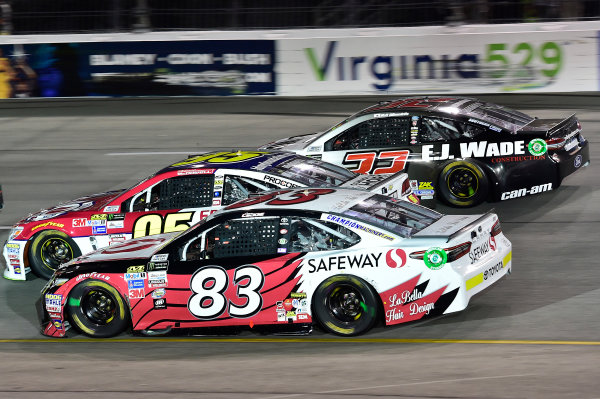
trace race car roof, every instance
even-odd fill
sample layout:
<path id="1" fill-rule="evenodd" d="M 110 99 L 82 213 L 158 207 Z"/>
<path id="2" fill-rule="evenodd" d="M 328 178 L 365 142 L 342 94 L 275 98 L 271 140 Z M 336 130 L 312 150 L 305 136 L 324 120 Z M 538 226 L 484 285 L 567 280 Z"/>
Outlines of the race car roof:
<path id="1" fill-rule="evenodd" d="M 465 97 L 432 97 L 425 96 L 421 97 L 411 97 L 388 101 L 384 101 L 364 109 L 351 117 L 352 118 L 368 114 L 415 111 L 445 113 L 449 116 L 461 115 L 475 118 L 513 130 L 517 127 L 523 126 L 531 122 L 534 118 L 521 112 L 499 105 L 482 101 L 475 98 Z"/>
<path id="2" fill-rule="evenodd" d="M 295 153 L 280 151 L 215 151 L 196 155 L 191 155 L 187 159 L 173 164 L 160 170 L 157 174 L 161 174 L 170 171 L 188 169 L 211 169 L 224 168 L 233 169 L 267 171 L 271 168 L 291 159 L 300 158 L 306 158 Z"/>

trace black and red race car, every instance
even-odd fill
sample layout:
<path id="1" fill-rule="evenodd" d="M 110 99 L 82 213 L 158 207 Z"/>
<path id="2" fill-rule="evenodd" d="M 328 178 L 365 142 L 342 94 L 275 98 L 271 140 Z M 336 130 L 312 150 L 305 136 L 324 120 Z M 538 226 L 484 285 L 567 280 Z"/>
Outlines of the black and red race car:
<path id="1" fill-rule="evenodd" d="M 506 107 L 466 97 L 415 97 L 381 102 L 362 110 L 324 132 L 287 138 L 262 146 L 261 150 L 284 150 L 314 157 L 343 166 L 355 172 L 376 175 L 404 171 L 408 173 L 412 187 L 421 200 L 431 200 L 437 197 L 451 205 L 464 207 L 477 205 L 485 200 L 506 200 L 557 189 L 564 178 L 589 163 L 589 147 L 581 132 L 581 126 L 574 114 L 561 119 L 539 119 Z"/>

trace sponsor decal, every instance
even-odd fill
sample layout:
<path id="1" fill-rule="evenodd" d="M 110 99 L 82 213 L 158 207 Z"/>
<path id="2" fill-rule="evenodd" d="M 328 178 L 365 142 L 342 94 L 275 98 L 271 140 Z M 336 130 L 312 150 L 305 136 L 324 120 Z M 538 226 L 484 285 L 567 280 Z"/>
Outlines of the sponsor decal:
<path id="1" fill-rule="evenodd" d="M 7 243 L 6 246 L 8 248 L 18 249 L 20 248 L 20 244 L 16 243 Z"/>
<path id="2" fill-rule="evenodd" d="M 355 269 L 361 269 L 367 267 L 379 267 L 379 260 L 383 253 L 377 254 L 363 254 L 350 256 L 348 255 L 342 255 L 316 259 L 308 259 L 306 262 L 309 267 L 309 273 L 324 271 Z"/>
<path id="3" fill-rule="evenodd" d="M 365 226 L 352 220 L 347 219 L 333 215 L 328 215 L 326 220 L 330 220 L 342 225 L 342 226 L 354 228 L 374 235 L 385 239 L 391 241 L 395 239 L 392 236 Z"/>
<path id="4" fill-rule="evenodd" d="M 391 249 L 386 254 L 386 261 L 387 265 L 391 268 L 398 268 L 402 267 L 406 265 L 407 259 L 406 252 L 401 249 Z"/>
<path id="5" fill-rule="evenodd" d="M 8 255 L 9 254 L 19 254 L 20 252 L 20 248 L 17 244 L 16 248 L 15 246 L 8 246 L 11 244 L 7 244 L 6 247 Z"/>
<path id="6" fill-rule="evenodd" d="M 99 234 L 105 234 L 107 233 L 107 229 L 106 226 L 92 226 L 92 234 L 96 235 Z"/>
<path id="7" fill-rule="evenodd" d="M 164 271 L 168 270 L 169 263 L 168 261 L 165 261 L 161 262 L 149 262 L 147 266 L 147 271 Z"/>
<path id="8" fill-rule="evenodd" d="M 118 220 L 116 221 L 108 221 L 107 224 L 107 228 L 110 229 L 120 229 L 124 228 L 124 221 L 122 220 Z"/>
<path id="9" fill-rule="evenodd" d="M 529 195 L 536 194 L 552 190 L 552 183 L 545 184 L 534 186 L 529 189 L 524 188 L 507 192 L 503 192 L 501 195 L 501 200 L 505 200 L 512 199 Z"/>
<path id="10" fill-rule="evenodd" d="M 149 288 L 161 288 L 166 287 L 168 286 L 167 273 L 166 271 L 150 271 L 147 273 L 148 277 L 148 284 Z"/>
<path id="11" fill-rule="evenodd" d="M 103 212 L 111 213 L 114 212 L 118 212 L 120 207 L 119 205 L 109 205 L 111 206 L 106 206 L 103 210 Z"/>
<path id="12" fill-rule="evenodd" d="M 213 174 L 215 170 L 216 169 L 194 169 L 190 170 L 181 170 L 177 171 L 177 175 L 180 176 L 192 175 L 209 174 Z"/>
<path id="13" fill-rule="evenodd" d="M 287 253 L 287 248 L 277 248 L 277 253 Z"/>
<path id="14" fill-rule="evenodd" d="M 163 288 L 157 288 L 151 293 L 152 298 L 156 299 L 163 298 L 166 294 L 166 290 Z"/>
<path id="15" fill-rule="evenodd" d="M 415 190 L 414 193 L 415 195 L 422 196 L 433 196 L 435 192 L 434 190 Z"/>
<path id="16" fill-rule="evenodd" d="M 433 247 L 435 248 L 431 248 L 424 253 L 424 258 L 425 265 L 429 268 L 433 270 L 437 270 L 443 267 L 447 260 L 447 255 L 444 249 L 437 247 Z"/>
<path id="17" fill-rule="evenodd" d="M 494 163 L 515 162 L 527 161 L 538 160 L 542 160 L 546 159 L 546 155 L 538 156 L 525 155 L 523 156 L 519 156 L 501 157 L 491 158 L 490 162 Z"/>
<path id="18" fill-rule="evenodd" d="M 417 190 L 418 188 L 418 181 L 416 180 L 410 180 L 409 183 L 410 181 L 410 186 L 412 190 Z"/>
<path id="19" fill-rule="evenodd" d="M 490 244 L 493 238 L 494 237 L 490 237 L 489 239 L 479 244 L 473 245 L 469 253 L 469 256 L 472 264 L 474 263 L 487 254 L 491 250 L 495 250 L 495 239 L 493 242 L 494 249 L 492 249 Z"/>
<path id="20" fill-rule="evenodd" d="M 93 220 L 105 220 L 107 219 L 107 215 L 105 214 L 93 214 L 95 215 L 91 215 L 90 219 Z"/>
<path id="21" fill-rule="evenodd" d="M 436 303 L 445 290 L 447 286 L 425 295 L 425 291 L 429 282 L 427 282 L 417 285 L 421 275 L 419 275 L 398 286 L 391 289 L 380 294 L 384 307 L 387 326 L 421 319 L 425 316 L 429 315 L 436 307 Z"/>
<path id="22" fill-rule="evenodd" d="M 62 311 L 62 295 L 56 294 L 45 294 L 45 306 L 47 311 L 50 312 L 61 313 Z"/>
<path id="23" fill-rule="evenodd" d="M 297 320 L 308 320 L 309 318 L 308 314 L 304 313 L 299 313 L 295 316 L 297 316 Z"/>
<path id="24" fill-rule="evenodd" d="M 116 234 L 114 235 L 109 235 L 109 245 L 114 245 L 114 244 L 122 242 L 126 240 L 126 236 L 122 234 Z"/>
<path id="25" fill-rule="evenodd" d="M 582 158 L 581 154 L 580 154 L 576 156 L 574 162 L 574 166 L 575 168 L 579 168 L 581 166 L 582 162 Z"/>
<path id="26" fill-rule="evenodd" d="M 393 113 L 376 113 L 372 116 L 374 116 L 374 118 L 378 118 L 397 117 L 407 116 L 409 115 L 408 112 L 395 113 L 391 112 Z"/>
<path id="27" fill-rule="evenodd" d="M 302 299 L 307 298 L 307 294 L 303 292 L 292 292 L 290 295 L 291 298 L 297 298 Z"/>
<path id="28" fill-rule="evenodd" d="M 127 268 L 127 272 L 128 274 L 137 273 L 143 273 L 145 270 L 144 265 L 138 265 L 136 266 L 131 266 Z"/>
<path id="29" fill-rule="evenodd" d="M 219 185 L 223 185 L 224 181 L 223 183 L 223 179 L 222 177 L 220 178 L 219 179 L 214 181 L 215 186 Z"/>
<path id="30" fill-rule="evenodd" d="M 472 277 L 467 280 L 465 285 L 467 291 L 472 289 L 476 287 L 480 284 L 496 275 L 502 271 L 506 266 L 510 260 L 510 252 L 505 259 L 484 270 L 484 272 L 478 274 Z"/>
<path id="31" fill-rule="evenodd" d="M 221 197 L 221 192 L 219 191 L 215 191 L 213 195 L 215 196 L 213 197 Z"/>
<path id="32" fill-rule="evenodd" d="M 76 281 L 78 281 L 89 278 L 100 279 L 106 280 L 106 281 L 110 280 L 110 276 L 103 274 L 95 272 L 93 272 L 89 273 L 81 274 L 76 277 Z"/>
<path id="33" fill-rule="evenodd" d="M 87 227 L 88 225 L 88 220 L 85 218 L 76 218 L 72 220 L 72 227 L 75 228 Z"/>
<path id="34" fill-rule="evenodd" d="M 64 224 L 50 221 L 48 222 L 42 223 L 35 226 L 31 228 L 31 231 L 34 231 L 40 228 L 47 227 L 51 227 L 64 228 Z"/>
<path id="35" fill-rule="evenodd" d="M 219 199 L 213 199 L 212 204 L 214 206 L 220 206 L 221 204 L 221 200 Z"/>
<path id="36" fill-rule="evenodd" d="M 287 239 L 283 238 L 281 238 L 278 240 L 278 244 L 283 245 L 284 245 L 288 242 Z"/>
<path id="37" fill-rule="evenodd" d="M 145 297 L 145 293 L 144 288 L 141 288 L 137 289 L 131 289 L 128 291 L 128 295 L 129 299 L 138 299 L 143 298 Z"/>
<path id="38" fill-rule="evenodd" d="M 145 279 L 146 277 L 146 273 L 144 272 L 134 272 L 130 273 L 125 273 L 124 277 L 126 281 L 127 280 L 132 280 Z"/>
<path id="39" fill-rule="evenodd" d="M 547 151 L 547 144 L 543 139 L 539 138 L 530 141 L 528 145 L 528 149 L 531 155 L 538 156 L 545 154 Z"/>
<path id="40" fill-rule="evenodd" d="M 63 329 L 63 325 L 62 320 L 58 319 L 53 319 L 52 322 L 53 326 L 58 330 L 62 330 Z"/>
<path id="41" fill-rule="evenodd" d="M 293 183 L 283 179 L 266 174 L 263 178 L 264 181 L 267 182 L 280 186 L 280 187 L 291 188 L 299 187 L 298 184 Z"/>
<path id="42" fill-rule="evenodd" d="M 107 221 L 103 219 L 102 220 L 98 219 L 96 220 L 91 220 L 89 223 L 89 225 L 94 226 L 105 226 L 107 223 Z"/>
<path id="43" fill-rule="evenodd" d="M 314 152 L 319 152 L 323 149 L 322 148 L 321 146 L 309 146 L 306 151 L 309 153 Z"/>
<path id="44" fill-rule="evenodd" d="M 167 308 L 166 299 L 164 298 L 153 299 L 154 305 L 154 309 L 156 310 L 165 309 Z"/>
<path id="45" fill-rule="evenodd" d="M 288 232 L 288 230 L 286 229 L 280 229 L 280 234 L 283 235 L 287 234 Z"/>
<path id="46" fill-rule="evenodd" d="M 512 156 L 525 156 L 525 141 L 519 140 L 512 142 L 490 142 L 484 141 L 459 143 L 459 158 L 480 158 L 511 157 L 516 158 L 516 160 L 521 158 Z M 434 161 L 454 159 L 455 155 L 450 154 L 450 144 L 424 144 L 422 147 L 422 161 Z M 528 151 L 533 157 L 542 157 L 547 152 L 547 146 L 545 141 L 541 139 L 532 139 L 527 146 Z M 538 158 L 523 157 L 524 161 Z"/>
<path id="47" fill-rule="evenodd" d="M 471 118 L 467 121 L 470 122 L 481 125 L 487 127 L 492 130 L 497 132 L 501 132 L 502 129 L 499 127 L 477 119 Z"/>
<path id="48" fill-rule="evenodd" d="M 433 182 L 419 182 L 418 190 L 432 190 L 434 189 L 432 183 Z"/>
<path id="49" fill-rule="evenodd" d="M 170 254 L 156 254 L 152 256 L 151 261 L 152 262 L 163 262 L 168 260 L 168 255 Z"/>
<path id="50" fill-rule="evenodd" d="M 264 216 L 264 212 L 256 213 L 251 212 L 247 212 L 243 214 L 242 213 L 241 217 L 246 218 L 256 217 L 260 217 Z"/>
<path id="51" fill-rule="evenodd" d="M 123 213 L 119 213 L 115 214 L 111 214 L 107 215 L 107 220 L 109 221 L 114 220 L 112 221 L 123 220 L 125 219 L 125 214 Z"/>
<path id="52" fill-rule="evenodd" d="M 281 311 L 277 310 L 277 321 L 280 322 L 285 322 L 286 320 L 286 315 L 285 311 Z"/>
<path id="53" fill-rule="evenodd" d="M 141 279 L 136 279 L 132 280 L 127 280 L 129 290 L 138 289 L 142 288 L 141 289 L 145 288 L 145 280 Z"/>

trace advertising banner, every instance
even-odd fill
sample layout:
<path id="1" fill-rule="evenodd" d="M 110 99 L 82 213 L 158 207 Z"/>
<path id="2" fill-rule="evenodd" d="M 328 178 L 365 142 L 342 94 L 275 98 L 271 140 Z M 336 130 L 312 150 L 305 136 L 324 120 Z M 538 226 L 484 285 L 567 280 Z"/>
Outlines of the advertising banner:
<path id="1" fill-rule="evenodd" d="M 278 94 L 298 96 L 311 95 L 356 95 L 422 93 L 565 92 L 597 90 L 597 62 L 593 54 L 597 53 L 597 40 L 593 31 L 505 32 L 458 34 L 441 34 L 353 37 L 309 38 L 278 41 Z"/>
<path id="2" fill-rule="evenodd" d="M 273 66 L 275 62 L 274 42 L 270 40 L 201 40 L 195 41 L 142 41 L 12 44 L 0 45 L 0 98 L 23 97 L 119 96 L 179 96 L 274 94 L 276 81 Z"/>

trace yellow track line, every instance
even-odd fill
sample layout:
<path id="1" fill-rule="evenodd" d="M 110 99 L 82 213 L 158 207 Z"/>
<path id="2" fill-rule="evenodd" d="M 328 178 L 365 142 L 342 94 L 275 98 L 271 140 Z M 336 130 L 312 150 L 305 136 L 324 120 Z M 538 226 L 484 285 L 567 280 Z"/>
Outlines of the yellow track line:
<path id="1" fill-rule="evenodd" d="M 396 339 L 392 338 L 388 339 L 384 338 L 207 338 L 201 337 L 179 338 L 150 338 L 128 338 L 106 339 L 81 338 L 53 339 L 0 339 L 0 343 L 120 343 L 170 343 L 174 342 L 193 343 L 191 342 L 200 343 L 204 342 L 213 343 L 357 343 L 380 344 L 409 344 L 418 343 L 429 344 L 433 343 L 450 344 L 489 344 L 512 345 L 567 345 L 600 346 L 600 341 L 572 341 L 550 340 L 478 340 L 456 339 Z"/>

